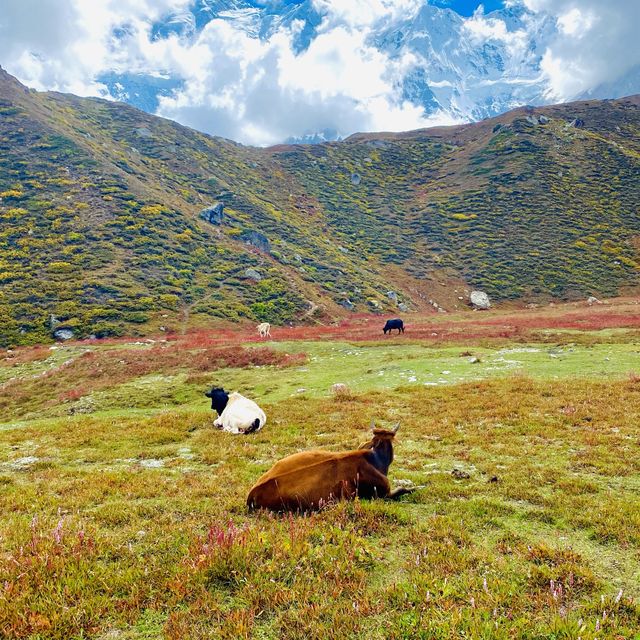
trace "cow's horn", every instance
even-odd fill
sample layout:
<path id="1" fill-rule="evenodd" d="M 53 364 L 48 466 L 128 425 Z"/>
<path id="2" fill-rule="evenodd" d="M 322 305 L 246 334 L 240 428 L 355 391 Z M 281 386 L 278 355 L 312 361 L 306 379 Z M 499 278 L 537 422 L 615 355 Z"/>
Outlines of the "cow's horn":
<path id="1" fill-rule="evenodd" d="M 375 429 L 375 425 L 374 418 L 371 419 L 370 429 L 373 431 Z"/>
<path id="2" fill-rule="evenodd" d="M 400 423 L 398 422 L 392 429 L 392 431 L 394 434 L 397 433 L 398 429 L 399 429 Z"/>

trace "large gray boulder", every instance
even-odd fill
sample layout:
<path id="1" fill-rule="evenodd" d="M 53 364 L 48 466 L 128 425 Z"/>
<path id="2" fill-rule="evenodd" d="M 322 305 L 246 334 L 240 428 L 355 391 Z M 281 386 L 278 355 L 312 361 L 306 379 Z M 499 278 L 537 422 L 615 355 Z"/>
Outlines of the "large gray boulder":
<path id="1" fill-rule="evenodd" d="M 199 216 L 206 221 L 212 224 L 221 225 L 223 220 L 223 213 L 224 207 L 223 203 L 216 203 L 216 204 L 206 208 L 200 211 Z"/>
<path id="2" fill-rule="evenodd" d="M 254 280 L 258 281 L 262 280 L 262 275 L 256 270 L 252 268 L 249 268 L 245 270 L 245 276 Z"/>
<path id="3" fill-rule="evenodd" d="M 491 308 L 490 300 L 488 296 L 485 292 L 477 290 L 473 290 L 470 295 L 470 301 L 472 305 L 475 309 L 482 310 L 487 310 Z"/>
<path id="4" fill-rule="evenodd" d="M 74 337 L 74 333 L 71 329 L 65 328 L 58 328 L 53 333 L 53 337 L 57 340 L 65 341 L 70 339 Z"/>
<path id="5" fill-rule="evenodd" d="M 352 310 L 356 307 L 355 306 L 348 298 L 342 299 L 344 300 L 339 301 L 339 304 L 348 310 Z"/>

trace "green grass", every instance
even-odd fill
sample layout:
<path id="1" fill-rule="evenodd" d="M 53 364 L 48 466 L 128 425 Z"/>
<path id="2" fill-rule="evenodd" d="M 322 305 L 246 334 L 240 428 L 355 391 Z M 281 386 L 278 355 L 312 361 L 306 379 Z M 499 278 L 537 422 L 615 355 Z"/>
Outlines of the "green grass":
<path id="1" fill-rule="evenodd" d="M 501 347 L 469 347 L 465 345 L 439 346 L 411 343 L 407 344 L 401 337 L 390 344 L 369 344 L 341 342 L 322 343 L 316 342 L 272 343 L 273 348 L 288 351 L 304 351 L 308 357 L 308 363 L 292 370 L 269 371 L 241 370 L 227 371 L 219 381 L 232 387 L 253 391 L 270 403 L 301 393 L 311 397 L 327 397 L 332 384 L 343 381 L 356 393 L 374 390 L 392 390 L 404 386 L 436 386 L 522 374 L 541 379 L 554 379 L 572 376 L 588 378 L 614 377 L 623 378 L 633 371 L 640 371 L 640 349 L 637 344 L 598 344 L 592 345 L 570 344 L 555 345 L 543 344 L 517 344 Z"/>
<path id="2" fill-rule="evenodd" d="M 65 347 L 31 359 L 27 351 L 0 366 L 2 378 L 34 376 L 44 396 L 84 388 L 88 394 L 49 404 L 16 394 L 0 430 L 0 638 L 67 639 L 342 638 L 394 639 L 433 638 L 637 638 L 640 627 L 640 467 L 637 454 L 640 419 L 640 383 L 627 372 L 638 369 L 638 345 L 624 332 L 593 333 L 564 345 L 508 343 L 438 345 L 394 339 L 372 343 L 294 341 L 269 345 L 279 351 L 308 354 L 304 365 L 260 352 L 280 365 L 251 365 L 257 356 L 246 356 L 244 367 L 204 371 L 182 366 L 166 372 L 157 353 L 147 346 L 93 346 L 99 353 L 90 359 L 110 374 L 112 385 L 92 376 L 93 368 L 62 368 L 56 383 L 41 372 L 82 356 L 83 348 Z M 247 513 L 244 502 L 250 485 L 280 457 L 311 447 L 350 449 L 365 441 L 371 417 L 382 425 L 401 421 L 390 478 L 392 485 L 409 483 L 425 487 L 395 504 L 378 501 L 335 505 L 310 516 L 277 516 Z M 202 389 L 215 380 L 258 399 L 268 413 L 268 425 L 256 435 L 242 438 L 217 431 Z M 158 367 L 130 379 L 116 366 L 125 348 Z M 328 387 L 337 380 L 349 384 L 352 393 L 334 398 Z M 160 351 L 164 359 L 174 359 L 187 342 Z M 202 362 L 187 352 L 184 362 Z"/>

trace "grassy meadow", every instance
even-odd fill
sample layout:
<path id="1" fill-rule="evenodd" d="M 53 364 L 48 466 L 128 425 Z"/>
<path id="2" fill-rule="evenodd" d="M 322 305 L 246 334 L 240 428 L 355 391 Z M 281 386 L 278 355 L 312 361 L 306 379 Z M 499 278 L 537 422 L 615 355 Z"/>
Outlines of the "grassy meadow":
<path id="1" fill-rule="evenodd" d="M 534 310 L 408 318 L 406 335 L 382 336 L 380 318 L 361 317 L 333 326 L 272 328 L 273 341 L 260 342 L 250 329 L 202 330 L 181 335 L 58 344 L 0 352 L 0 638 L 138 640 L 366 638 L 370 640 L 430 638 L 640 639 L 640 315 L 633 299 L 590 308 L 571 305 Z M 401 422 L 389 475 L 391 484 L 424 487 L 397 502 L 361 501 L 334 505 L 311 515 L 248 514 L 244 503 L 251 484 L 279 458 L 307 448 L 348 449 L 366 442 L 371 418 L 380 426 Z M 267 412 L 268 424 L 257 434 L 245 437 L 218 432 L 204 390 L 213 383 L 254 397 Z M 349 385 L 350 392 L 335 396 L 329 388 L 338 381 Z"/>

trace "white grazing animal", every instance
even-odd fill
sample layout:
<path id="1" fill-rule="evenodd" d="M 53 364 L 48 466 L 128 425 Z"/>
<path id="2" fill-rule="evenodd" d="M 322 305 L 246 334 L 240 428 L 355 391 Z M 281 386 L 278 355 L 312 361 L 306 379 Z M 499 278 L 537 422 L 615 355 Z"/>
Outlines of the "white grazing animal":
<path id="1" fill-rule="evenodd" d="M 263 410 L 253 401 L 241 395 L 240 393 L 236 392 L 229 394 L 226 406 L 219 417 L 214 422 L 214 426 L 233 434 L 250 433 L 259 431 L 266 424 L 266 416 Z"/>
<path id="2" fill-rule="evenodd" d="M 271 337 L 270 330 L 270 324 L 266 322 L 264 322 L 256 326 L 260 337 L 264 338 L 265 337 Z"/>

